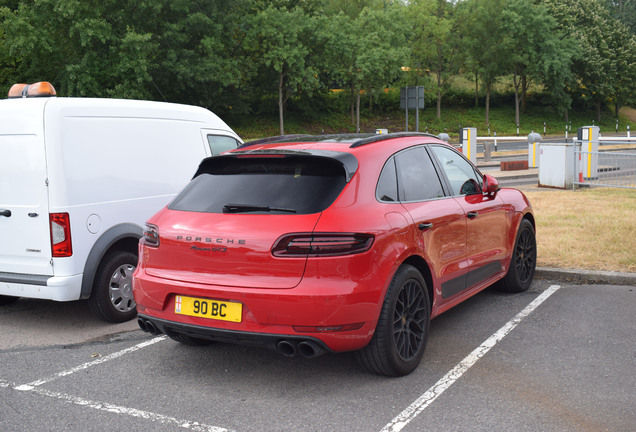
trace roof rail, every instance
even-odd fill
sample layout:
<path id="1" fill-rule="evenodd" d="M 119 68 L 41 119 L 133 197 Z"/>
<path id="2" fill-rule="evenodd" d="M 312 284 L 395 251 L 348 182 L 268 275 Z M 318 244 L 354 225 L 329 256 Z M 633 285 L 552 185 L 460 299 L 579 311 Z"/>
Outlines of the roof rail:
<path id="1" fill-rule="evenodd" d="M 311 136 L 307 134 L 292 134 L 286 135 L 274 136 L 260 139 L 247 142 L 237 147 L 239 148 L 243 148 L 255 145 L 265 144 L 270 143 L 286 141 L 299 139 Z"/>
<path id="2" fill-rule="evenodd" d="M 354 148 L 373 143 L 390 139 L 394 138 L 409 137 L 418 137 L 416 136 L 425 137 L 429 137 L 438 138 L 438 136 L 432 134 L 417 132 L 396 132 L 398 133 L 381 134 L 375 135 L 371 137 L 361 139 L 353 143 L 349 148 Z"/>

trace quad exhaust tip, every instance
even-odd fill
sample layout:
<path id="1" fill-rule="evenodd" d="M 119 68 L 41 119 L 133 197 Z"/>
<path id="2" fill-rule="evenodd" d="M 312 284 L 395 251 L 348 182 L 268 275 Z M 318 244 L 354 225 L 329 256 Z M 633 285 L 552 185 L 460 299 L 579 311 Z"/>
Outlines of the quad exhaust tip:
<path id="1" fill-rule="evenodd" d="M 286 357 L 292 357 L 299 355 L 308 359 L 317 357 L 326 353 L 326 349 L 314 341 L 308 340 L 299 341 L 291 339 L 283 339 L 276 344 L 275 349 L 278 353 Z M 152 335 L 159 335 L 163 333 L 153 322 L 147 319 L 139 317 L 137 322 L 141 330 Z"/>
<path id="2" fill-rule="evenodd" d="M 149 333 L 153 335 L 158 335 L 162 333 L 151 321 L 143 319 L 144 318 L 138 318 L 137 322 L 141 330 L 147 333 Z"/>
<path id="3" fill-rule="evenodd" d="M 287 357 L 295 357 L 297 354 L 305 358 L 313 358 L 325 354 L 326 350 L 318 344 L 312 341 L 308 340 L 297 342 L 293 340 L 280 340 L 276 346 L 277 352 Z"/>

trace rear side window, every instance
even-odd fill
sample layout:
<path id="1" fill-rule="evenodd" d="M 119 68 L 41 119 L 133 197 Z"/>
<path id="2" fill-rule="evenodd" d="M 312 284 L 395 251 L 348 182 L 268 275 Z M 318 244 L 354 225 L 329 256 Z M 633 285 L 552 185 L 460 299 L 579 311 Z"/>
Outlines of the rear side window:
<path id="1" fill-rule="evenodd" d="M 239 141 L 232 137 L 227 136 L 215 135 L 208 135 L 207 137 L 211 152 L 212 155 L 218 155 L 226 151 L 234 149 L 239 145 Z"/>
<path id="2" fill-rule="evenodd" d="M 215 213 L 309 214 L 323 211 L 336 199 L 346 184 L 344 166 L 337 160 L 325 157 L 307 156 L 278 156 L 272 157 L 220 157 L 207 159 L 205 167 L 175 199 L 168 207 L 174 210 Z"/>
<path id="3" fill-rule="evenodd" d="M 397 184 L 397 177 L 395 165 L 395 158 L 391 157 L 386 163 L 382 171 L 378 182 L 376 194 L 380 201 L 389 202 L 394 202 L 398 201 Z"/>

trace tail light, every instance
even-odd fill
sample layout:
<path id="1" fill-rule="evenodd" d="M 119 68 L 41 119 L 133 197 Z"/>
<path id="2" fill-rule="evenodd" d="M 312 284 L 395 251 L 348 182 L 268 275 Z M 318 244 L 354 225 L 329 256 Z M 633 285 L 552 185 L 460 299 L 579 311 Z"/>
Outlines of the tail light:
<path id="1" fill-rule="evenodd" d="M 159 231 L 157 226 L 147 223 L 143 235 L 142 241 L 144 245 L 151 247 L 159 247 Z"/>
<path id="2" fill-rule="evenodd" d="M 52 251 L 52 257 L 68 257 L 72 256 L 72 247 L 69 213 L 52 213 L 50 216 L 50 227 Z"/>
<path id="3" fill-rule="evenodd" d="M 374 240 L 374 236 L 370 234 L 350 233 L 302 233 L 300 234 L 291 234 L 281 237 L 276 243 L 272 249 L 272 254 L 277 257 L 322 256 L 337 256 L 361 253 L 370 249 Z"/>

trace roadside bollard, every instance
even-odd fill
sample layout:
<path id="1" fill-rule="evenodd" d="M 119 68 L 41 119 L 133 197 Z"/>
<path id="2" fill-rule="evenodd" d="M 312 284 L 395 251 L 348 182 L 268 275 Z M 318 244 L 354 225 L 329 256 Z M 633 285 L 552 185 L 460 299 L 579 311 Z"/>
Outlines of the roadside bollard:
<path id="1" fill-rule="evenodd" d="M 538 167 L 539 163 L 539 144 L 542 138 L 540 134 L 534 132 L 528 135 L 529 150 L 528 148 L 528 167 Z"/>
<path id="2" fill-rule="evenodd" d="M 462 152 L 466 158 L 470 160 L 474 164 L 476 163 L 477 147 L 477 128 L 462 128 L 460 131 L 460 142 L 462 145 Z"/>

